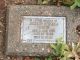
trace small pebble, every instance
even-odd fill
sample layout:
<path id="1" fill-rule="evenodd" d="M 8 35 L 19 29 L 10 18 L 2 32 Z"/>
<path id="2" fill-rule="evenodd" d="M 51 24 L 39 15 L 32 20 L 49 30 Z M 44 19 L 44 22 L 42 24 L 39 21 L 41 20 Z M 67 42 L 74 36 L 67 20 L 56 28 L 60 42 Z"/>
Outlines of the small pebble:
<path id="1" fill-rule="evenodd" d="M 0 60 L 3 60 L 3 58 L 0 58 Z"/>
<path id="2" fill-rule="evenodd" d="M 44 49 L 45 48 L 42 48 L 42 52 Z"/>
<path id="3" fill-rule="evenodd" d="M 12 59 L 9 57 L 7 57 L 7 59 Z"/>
<path id="4" fill-rule="evenodd" d="M 1 30 L 0 33 L 2 32 Z"/>

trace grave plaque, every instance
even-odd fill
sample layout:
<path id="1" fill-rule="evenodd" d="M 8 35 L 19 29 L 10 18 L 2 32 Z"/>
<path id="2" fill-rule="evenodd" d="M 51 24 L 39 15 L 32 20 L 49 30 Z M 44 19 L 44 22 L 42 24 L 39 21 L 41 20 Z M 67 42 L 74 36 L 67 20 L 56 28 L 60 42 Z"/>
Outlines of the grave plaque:
<path id="1" fill-rule="evenodd" d="M 72 12 L 71 10 L 70 12 L 70 9 L 63 7 L 59 9 L 57 7 L 53 6 L 36 6 L 36 10 L 35 7 L 35 5 L 10 5 L 12 6 L 8 6 L 7 15 L 7 33 L 6 37 L 7 35 L 6 55 L 13 55 L 28 56 L 43 56 L 43 55 L 45 56 L 49 54 L 50 52 L 51 54 L 51 50 L 50 45 L 51 43 L 55 43 L 56 39 L 59 37 L 63 37 L 63 40 L 66 42 L 66 38 L 68 39 L 67 41 L 69 41 L 73 40 L 76 34 L 72 31 L 75 29 L 71 26 L 77 26 L 71 22 L 74 20 L 74 16 Z M 67 32 L 67 37 L 66 35 Z M 67 26 L 67 30 L 66 28 Z M 69 11 L 66 11 L 67 10 Z"/>
<path id="2" fill-rule="evenodd" d="M 64 41 L 66 41 L 66 31 L 65 27 L 66 25 L 66 21 L 65 17 L 51 17 L 37 16 L 24 16 L 22 17 L 21 28 L 21 38 L 22 42 L 27 43 L 54 43 L 58 37 L 63 36 Z"/>

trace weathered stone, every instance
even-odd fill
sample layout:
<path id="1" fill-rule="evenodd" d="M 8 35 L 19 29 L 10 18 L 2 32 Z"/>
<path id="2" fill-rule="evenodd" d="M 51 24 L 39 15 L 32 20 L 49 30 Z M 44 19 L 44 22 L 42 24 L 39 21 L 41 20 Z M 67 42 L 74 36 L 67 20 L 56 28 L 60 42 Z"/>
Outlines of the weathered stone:
<path id="1" fill-rule="evenodd" d="M 60 16 L 64 17 L 62 16 L 66 17 L 67 21 L 66 20 L 67 24 L 66 28 L 67 30 L 67 42 L 77 41 L 77 37 L 78 39 L 76 32 L 75 33 L 76 27 L 76 26 L 80 24 L 80 13 L 79 11 L 80 9 L 74 10 L 70 10 L 70 8 L 62 6 L 63 7 L 49 6 L 44 6 L 46 5 L 41 6 L 37 5 L 38 6 L 34 5 L 13 5 L 8 7 L 8 11 L 7 14 L 8 12 L 7 19 L 8 17 L 7 21 L 8 19 L 8 24 L 7 28 L 8 32 L 7 37 L 8 35 L 7 40 L 7 45 L 6 54 L 9 55 L 15 55 L 30 56 L 37 56 L 35 55 L 39 56 L 43 55 L 47 55 L 50 51 L 49 48 L 50 50 L 49 44 L 39 43 L 21 43 L 20 36 L 20 28 L 21 16 L 52 16 L 52 17 L 56 16 Z"/>

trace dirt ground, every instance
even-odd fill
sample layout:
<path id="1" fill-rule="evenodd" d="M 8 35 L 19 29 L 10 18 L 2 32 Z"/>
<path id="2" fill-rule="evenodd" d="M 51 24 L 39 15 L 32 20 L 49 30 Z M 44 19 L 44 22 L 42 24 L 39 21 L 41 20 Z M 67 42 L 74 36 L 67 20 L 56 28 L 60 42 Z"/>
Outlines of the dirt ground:
<path id="1" fill-rule="evenodd" d="M 33 58 L 29 57 L 31 58 L 27 57 L 26 58 L 24 57 L 25 58 L 19 57 L 17 58 L 16 56 L 12 57 L 8 56 L 5 55 L 5 44 L 6 38 L 5 40 L 6 27 L 6 11 L 7 5 L 12 4 L 36 4 L 38 2 L 35 0 L 0 0 L 0 60 L 33 60 Z"/>

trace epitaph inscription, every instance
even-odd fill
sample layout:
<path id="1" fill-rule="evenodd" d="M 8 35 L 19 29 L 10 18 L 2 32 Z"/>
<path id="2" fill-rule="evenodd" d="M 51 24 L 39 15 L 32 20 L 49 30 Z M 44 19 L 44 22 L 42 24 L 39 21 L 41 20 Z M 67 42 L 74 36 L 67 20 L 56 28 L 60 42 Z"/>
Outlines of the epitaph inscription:
<path id="1" fill-rule="evenodd" d="M 62 36 L 65 41 L 66 39 L 65 40 L 66 37 L 66 28 L 65 30 L 66 26 L 66 21 L 65 17 L 50 17 L 36 16 L 22 16 L 21 29 L 21 38 L 22 42 L 31 43 L 54 43 L 58 37 Z"/>

